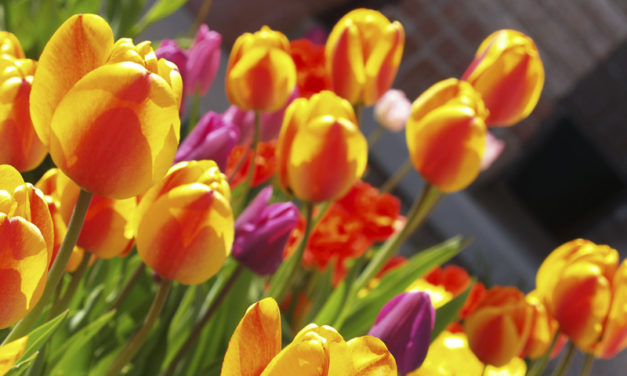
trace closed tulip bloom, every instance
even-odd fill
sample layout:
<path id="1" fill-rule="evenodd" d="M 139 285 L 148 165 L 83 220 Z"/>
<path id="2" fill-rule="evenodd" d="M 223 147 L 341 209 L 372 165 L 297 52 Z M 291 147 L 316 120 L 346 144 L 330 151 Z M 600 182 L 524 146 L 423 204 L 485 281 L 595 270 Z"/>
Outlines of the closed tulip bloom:
<path id="1" fill-rule="evenodd" d="M 525 298 L 533 310 L 531 322 L 531 327 L 528 340 L 523 349 L 522 355 L 531 359 L 536 359 L 542 356 L 548 350 L 553 339 L 558 329 L 559 324 L 548 312 L 538 293 L 535 290 L 527 294 Z M 558 355 L 565 342 L 562 339 L 557 341 L 551 353 L 552 357 Z"/>
<path id="2" fill-rule="evenodd" d="M 473 61 L 467 69 L 462 78 L 472 84 L 475 89 L 480 93 L 490 113 L 486 121 L 488 125 L 510 126 L 527 117 L 535 107 L 538 101 L 543 87 L 545 75 L 543 65 L 537 48 L 532 39 L 522 33 L 512 30 L 499 30 L 490 35 L 481 43 Z"/>
<path id="3" fill-rule="evenodd" d="M 470 347 L 475 355 L 484 363 L 499 367 L 507 364 L 522 351 L 529 335 L 531 323 L 532 309 L 525 300 L 524 295 L 514 287 L 503 287 L 497 286 L 488 290 L 484 298 L 473 312 L 465 319 L 464 328 L 467 335 Z"/>
<path id="4" fill-rule="evenodd" d="M 0 137 L 3 141 L 3 145 L 0 149 L 0 163 L 10 164 L 20 171 L 30 170 L 38 166 L 43 160 L 48 151 L 36 135 L 29 111 L 30 104 L 29 99 L 34 74 L 36 67 L 35 61 L 28 59 L 18 59 L 3 53 L 0 57 Z M 0 47 L 6 47 L 6 45 L 0 45 Z"/>
<path id="5" fill-rule="evenodd" d="M 350 103 L 329 91 L 322 91 L 308 99 L 298 98 L 289 106 L 286 112 L 277 147 L 277 156 L 279 181 L 283 188 L 300 199 L 315 202 L 334 200 L 345 195 L 363 174 L 367 161 L 367 143 L 357 124 L 354 112 Z"/>
<path id="6" fill-rule="evenodd" d="M 435 321 L 435 310 L 432 304 L 428 293 L 414 291 L 400 294 L 383 306 L 368 334 L 379 338 L 383 341 L 396 360 L 399 371 L 403 373 L 411 372 L 420 366 L 426 357 L 431 339 L 431 335 Z"/>
<path id="7" fill-rule="evenodd" d="M 237 38 L 233 46 L 227 67 L 226 78 L 226 92 L 230 102 L 245 110 L 267 111 L 276 111 L 285 105 L 296 84 L 296 69 L 293 61 L 289 53 L 289 42 L 286 36 L 265 26 L 261 30 L 253 34 L 246 33 Z"/>
<path id="8" fill-rule="evenodd" d="M 106 197 L 120 199 L 132 197 L 146 190 L 163 176 L 171 165 L 178 145 L 180 122 L 178 112 L 182 91 L 182 80 L 175 65 L 163 59 L 158 60 L 148 41 L 136 45 L 129 39 L 120 39 L 114 45 L 112 29 L 100 16 L 86 14 L 73 16 L 60 26 L 43 49 L 33 81 L 30 112 L 37 135 L 48 148 L 55 164 L 82 188 Z"/>
<path id="9" fill-rule="evenodd" d="M 444 192 L 449 193 L 464 189 L 476 178 L 480 171 L 486 136 L 486 127 L 483 119 L 488 115 L 479 94 L 467 83 L 453 79 L 448 79 L 437 83 L 423 93 L 414 101 L 406 129 L 406 138 L 411 161 L 423 178 Z"/>
<path id="10" fill-rule="evenodd" d="M 13 366 L 18 359 L 22 356 L 26 348 L 28 340 L 28 336 L 25 336 L 0 346 L 0 376 L 6 375 Z"/>
<path id="11" fill-rule="evenodd" d="M 348 13 L 338 21 L 329 35 L 325 49 L 327 69 L 330 76 L 332 90 L 352 104 L 373 105 L 391 86 L 395 78 L 402 56 L 405 38 L 404 29 L 398 21 L 390 22 L 384 15 L 377 11 L 368 9 L 357 9 Z"/>
<path id="12" fill-rule="evenodd" d="M 278 268 L 281 262 L 285 246 L 293 229 L 297 226 L 299 219 L 299 213 L 297 207 L 291 202 L 268 204 L 272 194 L 272 188 L 268 187 L 263 189 L 240 215 L 235 223 L 235 239 L 233 247 L 233 257 L 259 275 L 269 275 L 274 273 Z"/>
<path id="13" fill-rule="evenodd" d="M 230 253 L 233 244 L 234 230 L 233 216 L 230 204 L 230 189 L 225 177 L 213 161 L 203 160 L 180 162 L 173 166 L 165 177 L 143 195 L 131 223 L 131 227 L 136 239 L 137 250 L 143 261 L 163 278 L 177 281 L 184 284 L 201 284 L 217 273 Z"/>
<path id="14" fill-rule="evenodd" d="M 117 200 L 94 194 L 91 201 L 78 239 L 77 246 L 101 258 L 107 259 L 125 254 L 132 247 L 133 239 L 125 230 L 137 205 L 136 197 L 121 200 Z M 60 241 L 65 237 L 66 226 L 69 222 L 71 214 L 78 198 L 80 188 L 60 170 L 55 168 L 47 171 L 36 185 L 55 202 L 60 219 L 65 223 L 54 224 Z M 79 257 L 73 253 L 74 257 Z M 80 252 L 76 250 L 72 252 Z"/>
<path id="15" fill-rule="evenodd" d="M 619 254 L 615 249 L 605 245 L 598 245 L 585 239 L 577 239 L 566 243 L 555 249 L 545 260 L 540 267 L 536 277 L 537 291 L 542 297 L 549 311 L 559 324 L 560 330 L 565 334 L 583 351 L 594 353 L 597 357 L 610 358 L 627 346 L 627 315 L 625 287 L 627 282 L 627 262 L 623 261 L 618 267 Z"/>
<path id="16" fill-rule="evenodd" d="M 311 324 L 300 331 L 291 343 L 281 350 L 281 321 L 279 307 L 272 298 L 266 298 L 252 305 L 241 320 L 231 338 L 223 362 L 221 376 L 264 376 L 289 374 L 302 375 L 331 376 L 335 375 L 354 376 L 370 374 L 377 375 L 396 375 L 396 365 L 393 358 L 383 343 L 377 338 L 370 336 L 359 337 L 346 342 L 336 330 L 330 327 Z"/>
<path id="17" fill-rule="evenodd" d="M 188 52 L 187 69 L 187 76 L 184 82 L 184 88 L 187 95 L 191 95 L 195 94 L 202 95 L 206 94 L 215 79 L 220 63 L 222 35 L 215 31 L 210 31 L 207 25 L 203 24 L 200 27 Z"/>
<path id="18" fill-rule="evenodd" d="M 19 172 L 9 165 L 0 165 L 0 287 L 0 329 L 11 326 L 22 318 L 38 303 L 46 283 L 48 265 L 51 258 L 54 242 L 54 236 L 52 220 L 43 193 L 29 184 L 25 184 Z"/>
<path id="19" fill-rule="evenodd" d="M 240 133 L 237 127 L 233 124 L 225 120 L 223 116 L 211 111 L 205 114 L 180 146 L 175 158 L 175 162 L 187 160 L 198 160 L 207 159 L 214 160 L 222 171 L 226 170 L 228 157 L 238 141 Z"/>
<path id="20" fill-rule="evenodd" d="M 376 102 L 374 113 L 378 122 L 388 130 L 392 132 L 399 132 L 404 129 L 407 121 L 411 113 L 411 104 L 402 90 L 390 89 Z"/>

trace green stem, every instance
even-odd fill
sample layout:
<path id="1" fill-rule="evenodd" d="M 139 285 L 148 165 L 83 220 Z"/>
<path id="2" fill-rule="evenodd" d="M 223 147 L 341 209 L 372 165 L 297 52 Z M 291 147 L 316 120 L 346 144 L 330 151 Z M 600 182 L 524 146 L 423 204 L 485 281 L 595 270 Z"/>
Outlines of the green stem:
<path id="1" fill-rule="evenodd" d="M 369 149 L 373 147 L 374 145 L 380 138 L 384 133 L 385 132 L 385 128 L 381 125 L 379 124 L 369 135 L 367 140 Z"/>
<path id="2" fill-rule="evenodd" d="M 206 18 L 208 14 L 212 4 L 213 0 L 204 0 L 204 1 L 201 7 L 193 24 L 190 28 L 187 33 L 187 37 L 192 38 Z"/>
<path id="3" fill-rule="evenodd" d="M 62 298 L 58 301 L 54 303 L 48 315 L 48 319 L 51 319 L 55 317 L 68 307 L 71 300 L 75 294 L 80 283 L 88 267 L 91 256 L 89 253 L 85 253 L 81 262 L 79 266 L 76 270 L 72 275 L 70 283 L 67 288 Z"/>
<path id="4" fill-rule="evenodd" d="M 487 375 L 486 374 L 487 365 L 485 363 L 482 368 L 481 376 Z"/>
<path id="5" fill-rule="evenodd" d="M 409 157 L 404 163 L 383 185 L 380 190 L 381 193 L 387 193 L 394 189 L 403 179 L 407 173 L 411 170 L 413 166 Z"/>
<path id="6" fill-rule="evenodd" d="M 275 282 L 274 280 L 268 295 L 270 296 L 280 303 L 283 299 L 289 288 L 301 264 L 303 255 L 307 245 L 309 236 L 313 227 L 312 215 L 313 207 L 312 202 L 305 202 L 304 207 L 304 215 L 306 219 L 305 231 L 303 238 L 299 244 L 297 249 L 285 263 L 285 272 Z"/>
<path id="7" fill-rule="evenodd" d="M 189 134 L 194 129 L 199 118 L 200 106 L 200 98 L 199 94 L 195 93 L 192 97 L 192 106 L 190 110 L 190 115 L 188 123 L 186 129 L 185 135 Z M 182 140 L 185 137 L 181 137 Z"/>
<path id="8" fill-rule="evenodd" d="M 560 330 L 557 330 L 548 349 L 539 360 L 534 363 L 529 372 L 527 376 L 539 376 L 545 368 L 548 362 L 551 353 L 558 339 L 560 334 Z"/>
<path id="9" fill-rule="evenodd" d="M 10 342 L 27 334 L 32 328 L 55 291 L 64 274 L 66 266 L 70 258 L 72 251 L 76 244 L 93 194 L 84 190 L 81 190 L 72 215 L 69 222 L 66 234 L 51 268 L 49 271 L 46 286 L 38 303 L 13 329 L 5 339 L 3 344 Z"/>
<path id="10" fill-rule="evenodd" d="M 565 355 L 561 358 L 559 363 L 556 369 L 552 374 L 552 376 L 564 376 L 572 360 L 575 350 L 575 346 L 573 342 L 569 342 Z"/>
<path id="11" fill-rule="evenodd" d="M 126 283 L 121 291 L 114 301 L 111 306 L 111 310 L 117 310 L 121 305 L 130 293 L 132 289 L 136 283 L 143 274 L 145 269 L 145 264 L 142 262 L 140 262 L 131 277 Z"/>
<path id="12" fill-rule="evenodd" d="M 143 343 L 148 336 L 152 328 L 156 322 L 166 302 L 168 294 L 172 284 L 172 281 L 163 279 L 144 322 L 139 331 L 135 334 L 131 340 L 119 354 L 106 373 L 107 376 L 117 376 L 125 365 L 129 362 L 141 347 Z"/>
<path id="13" fill-rule="evenodd" d="M 586 356 L 582 370 L 580 374 L 580 376 L 588 376 L 590 373 L 593 363 L 595 359 L 593 354 L 589 352 Z"/>
<path id="14" fill-rule="evenodd" d="M 438 202 L 442 194 L 436 187 L 430 184 L 426 183 L 419 197 L 414 202 L 407 216 L 407 222 L 403 229 L 386 241 L 376 253 L 371 261 L 354 283 L 353 288 L 352 295 L 356 295 L 360 290 L 366 286 L 369 282 L 381 269 L 392 255 L 399 249 L 401 245 L 424 221 Z"/>
<path id="15" fill-rule="evenodd" d="M 218 308 L 243 271 L 243 266 L 240 263 L 232 273 L 228 279 L 223 285 L 219 293 L 211 303 L 205 314 L 203 316 L 196 324 L 183 345 L 179 350 L 165 371 L 161 373 L 161 376 L 168 376 L 173 374 L 178 364 L 191 349 L 199 337 L 202 331 Z"/>

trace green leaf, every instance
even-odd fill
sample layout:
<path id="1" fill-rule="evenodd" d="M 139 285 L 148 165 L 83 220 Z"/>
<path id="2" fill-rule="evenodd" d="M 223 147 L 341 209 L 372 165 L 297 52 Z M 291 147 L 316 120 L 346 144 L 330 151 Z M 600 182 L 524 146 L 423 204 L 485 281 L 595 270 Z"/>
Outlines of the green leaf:
<path id="1" fill-rule="evenodd" d="M 404 265 L 387 273 L 381 280 L 379 284 L 364 296 L 355 300 L 351 307 L 346 319 L 338 329 L 347 339 L 362 335 L 367 332 L 374 322 L 378 313 L 384 305 L 394 297 L 404 291 L 417 279 L 433 268 L 446 262 L 459 253 L 465 244 L 460 237 L 455 237 L 428 249 L 420 252 L 415 255 Z"/>
<path id="2" fill-rule="evenodd" d="M 319 325 L 325 325 L 332 324 L 336 320 L 344 306 L 347 287 L 345 283 L 341 282 L 335 289 L 328 299 L 326 304 L 322 308 L 316 317 L 313 322 Z"/>
<path id="3" fill-rule="evenodd" d="M 440 333 L 446 329 L 450 323 L 456 321 L 459 316 L 459 312 L 463 306 L 475 282 L 473 279 L 467 289 L 462 293 L 447 303 L 436 310 L 436 318 L 433 331 L 432 332 L 432 342 Z"/>
<path id="4" fill-rule="evenodd" d="M 19 362 L 13 366 L 7 375 L 8 376 L 20 376 L 24 374 L 29 369 L 31 365 L 37 357 L 37 356 L 40 353 L 36 352 L 29 357 L 25 359 L 24 360 L 24 356 L 22 356 L 20 362 Z"/>
<path id="5" fill-rule="evenodd" d="M 137 26 L 136 32 L 140 32 L 149 26 L 153 23 L 166 17 L 175 12 L 187 2 L 187 0 L 157 0 L 144 17 L 142 18 Z"/>
<path id="6" fill-rule="evenodd" d="M 65 311 L 54 318 L 38 327 L 29 333 L 28 341 L 22 358 L 30 358 L 34 354 L 40 350 L 46 342 L 54 333 L 58 328 L 59 326 L 68 315 L 69 311 Z"/>
<path id="7" fill-rule="evenodd" d="M 77 367 L 75 359 L 77 356 L 86 352 L 91 356 L 87 346 L 90 341 L 104 326 L 108 324 L 115 314 L 115 311 L 111 311 L 90 323 L 74 334 L 62 345 L 55 349 L 51 354 L 50 359 L 58 360 L 49 375 L 68 375 L 70 371 L 75 371 Z"/>

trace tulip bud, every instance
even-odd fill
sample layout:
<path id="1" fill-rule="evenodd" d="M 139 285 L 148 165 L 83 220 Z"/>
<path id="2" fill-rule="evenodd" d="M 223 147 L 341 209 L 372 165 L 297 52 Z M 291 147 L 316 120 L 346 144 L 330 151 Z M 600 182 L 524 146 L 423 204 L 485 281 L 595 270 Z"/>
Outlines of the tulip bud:
<path id="1" fill-rule="evenodd" d="M 485 144 L 486 128 L 484 121 L 486 111 L 480 97 L 469 84 L 453 79 L 448 79 L 435 84 L 414 101 L 410 118 L 407 123 L 406 137 L 412 163 L 424 178 L 443 192 L 450 193 L 463 189 L 471 183 L 479 173 Z"/>
<path id="2" fill-rule="evenodd" d="M 404 129 L 411 112 L 411 104 L 402 90 L 390 89 L 376 102 L 374 113 L 377 120 L 382 126 L 392 132 L 398 132 Z"/>
<path id="3" fill-rule="evenodd" d="M 187 160 L 198 160 L 207 159 L 214 160 L 218 165 L 221 170 L 225 170 L 227 166 L 227 161 L 230 154 L 237 142 L 239 137 L 239 131 L 236 126 L 229 122 L 224 120 L 224 117 L 216 113 L 210 111 L 203 116 L 198 123 L 180 146 L 175 158 L 175 162 Z"/>
<path id="4" fill-rule="evenodd" d="M 544 261 L 540 267 L 536 276 L 537 292 L 542 298 L 549 312 L 558 321 L 560 330 L 570 338 L 583 351 L 593 353 L 598 357 L 611 358 L 627 346 L 627 296 L 625 292 L 627 284 L 627 261 L 623 261 L 618 267 L 619 256 L 617 250 L 605 245 L 598 245 L 585 239 L 577 239 L 566 243 L 555 249 Z"/>
<path id="5" fill-rule="evenodd" d="M 380 338 L 385 344 L 396 360 L 398 369 L 403 373 L 412 371 L 420 366 L 426 357 L 431 339 L 431 335 L 435 321 L 435 312 L 428 293 L 415 291 L 400 294 L 387 303 L 380 311 L 373 326 L 368 334 Z"/>
<path id="6" fill-rule="evenodd" d="M 286 36 L 265 26 L 261 30 L 253 34 L 245 33 L 236 40 L 232 49 L 227 67 L 226 78 L 226 91 L 230 102 L 245 110 L 266 111 L 275 111 L 284 106 L 296 83 L 296 69 L 293 61 L 289 54 L 289 43 Z"/>
<path id="7" fill-rule="evenodd" d="M 348 13 L 337 22 L 330 34 L 326 44 L 326 58 L 327 70 L 330 76 L 332 90 L 337 94 L 346 99 L 352 104 L 372 105 L 390 88 L 395 78 L 402 56 L 405 39 L 404 29 L 398 21 L 390 22 L 384 15 L 377 11 L 368 9 L 357 9 Z"/>
<path id="8" fill-rule="evenodd" d="M 182 94 L 182 80 L 175 65 L 163 59 L 158 60 L 148 41 L 134 45 L 130 39 L 121 39 L 114 44 L 112 31 L 106 21 L 98 16 L 86 14 L 73 16 L 61 25 L 45 46 L 39 61 L 30 98 L 30 111 L 35 130 L 43 143 L 49 148 L 52 159 L 61 170 L 85 190 L 116 199 L 129 198 L 143 192 L 165 175 L 174 158 L 179 138 L 180 121 L 178 112 Z"/>
<path id="9" fill-rule="evenodd" d="M 559 326 L 557 322 L 547 311 L 546 307 L 539 297 L 537 291 L 532 291 L 524 297 L 533 310 L 531 322 L 531 327 L 529 337 L 524 347 L 522 355 L 531 359 L 536 359 L 544 355 L 549 348 Z M 552 354 L 558 355 L 565 341 L 557 341 L 551 353 Z"/>
<path id="10" fill-rule="evenodd" d="M 187 65 L 187 81 L 184 81 L 184 87 L 187 95 L 191 95 L 195 94 L 202 95 L 206 94 L 215 79 L 220 63 L 220 58 L 221 52 L 220 48 L 222 37 L 217 31 L 210 31 L 207 25 L 201 25 L 189 50 Z"/>
<path id="11" fill-rule="evenodd" d="M 267 205 L 272 195 L 272 187 L 266 187 L 257 196 L 240 215 L 235 223 L 235 239 L 233 247 L 233 257 L 259 275 L 269 275 L 274 273 L 278 268 L 281 262 L 285 246 L 292 231 L 298 225 L 299 215 L 297 207 L 291 202 L 278 203 Z"/>
<path id="12" fill-rule="evenodd" d="M 130 228 L 135 235 L 138 252 L 143 261 L 165 279 L 174 280 L 184 284 L 201 284 L 217 273 L 229 254 L 233 243 L 234 231 L 233 216 L 230 204 L 230 190 L 225 177 L 212 160 L 180 162 L 172 167 L 166 176 L 143 195 L 131 222 Z"/>
<path id="13" fill-rule="evenodd" d="M 9 165 L 0 165 L 0 287 L 0 329 L 11 326 L 27 314 L 38 302 L 46 284 L 48 265 L 51 258 L 54 242 L 53 224 L 48 207 L 42 192 L 31 185 L 24 183 L 19 172 Z"/>
<path id="14" fill-rule="evenodd" d="M 10 164 L 20 171 L 28 171 L 38 166 L 43 160 L 47 151 L 35 132 L 29 111 L 30 103 L 29 99 L 36 66 L 36 62 L 29 59 L 18 59 L 4 53 L 0 57 L 0 114 L 0 137 L 3 141 L 3 145 L 0 149 L 0 164 Z M 10 39 L 5 39 L 5 44 L 0 46 L 2 48 L 7 47 L 6 42 Z M 15 47 L 21 49 L 18 43 Z"/>
<path id="15" fill-rule="evenodd" d="M 289 106 L 286 112 L 277 147 L 277 157 L 279 181 L 283 188 L 300 199 L 315 202 L 320 202 L 339 198 L 346 194 L 364 172 L 367 161 L 367 142 L 357 126 L 355 115 L 351 105 L 345 100 L 328 91 L 313 95 L 310 99 L 298 98 Z"/>
<path id="16" fill-rule="evenodd" d="M 473 312 L 465 319 L 464 328 L 467 335 L 470 347 L 476 356 L 484 363 L 499 367 L 507 364 L 522 351 L 529 335 L 531 321 L 532 309 L 526 302 L 523 294 L 514 287 L 503 287 L 497 286 L 488 290 L 484 298 Z"/>
<path id="17" fill-rule="evenodd" d="M 485 124 L 507 126 L 512 125 L 526 118 L 532 111 L 538 102 L 544 82 L 545 72 L 537 48 L 531 38 L 517 31 L 511 30 L 499 30 L 487 37 L 481 44 L 473 61 L 467 69 L 462 78 L 470 83 L 481 95 L 486 106 L 490 112 Z"/>

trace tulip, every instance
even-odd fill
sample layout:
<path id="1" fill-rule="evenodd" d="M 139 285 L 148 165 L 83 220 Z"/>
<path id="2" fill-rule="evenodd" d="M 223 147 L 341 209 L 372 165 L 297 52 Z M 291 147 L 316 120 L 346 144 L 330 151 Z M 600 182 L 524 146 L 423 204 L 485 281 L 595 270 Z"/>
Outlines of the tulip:
<path id="1" fill-rule="evenodd" d="M 178 112 L 182 90 L 182 80 L 175 65 L 163 59 L 158 60 L 148 41 L 135 45 L 128 39 L 120 39 L 114 45 L 112 29 L 100 16 L 86 14 L 73 16 L 63 23 L 44 47 L 33 81 L 30 112 L 37 135 L 49 149 L 52 159 L 61 170 L 85 190 L 107 197 L 119 199 L 132 197 L 146 190 L 164 176 L 173 161 L 178 143 L 180 123 Z"/>
<path id="2" fill-rule="evenodd" d="M 189 56 L 187 51 L 181 48 L 175 40 L 163 39 L 160 45 L 155 51 L 156 56 L 159 58 L 163 58 L 173 63 L 177 66 L 182 79 L 185 91 L 187 91 L 185 86 L 187 81 L 187 68 Z"/>
<path id="3" fill-rule="evenodd" d="M 485 147 L 484 154 L 481 161 L 481 171 L 487 170 L 498 158 L 502 153 L 505 147 L 505 142 L 493 136 L 491 132 L 486 132 L 486 143 Z"/>
<path id="4" fill-rule="evenodd" d="M 499 367 L 504 366 L 523 350 L 528 338 L 531 324 L 532 309 L 526 302 L 523 294 L 517 288 L 496 286 L 488 290 L 484 298 L 470 315 L 465 319 L 464 328 L 467 335 L 470 347 L 475 355 L 484 363 Z"/>
<path id="5" fill-rule="evenodd" d="M 375 117 L 380 124 L 391 132 L 399 132 L 404 129 L 411 112 L 411 104 L 402 90 L 390 89 L 376 103 L 374 111 Z"/>
<path id="6" fill-rule="evenodd" d="M 19 41 L 15 35 L 9 32 L 5 31 L 0 31 L 0 54 L 3 57 L 7 57 L 17 59 L 24 59 L 25 55 Z"/>
<path id="7" fill-rule="evenodd" d="M 398 21 L 391 22 L 378 11 L 367 9 L 357 9 L 348 13 L 338 21 L 332 30 L 327 41 L 325 50 L 327 70 L 330 77 L 332 90 L 339 95 L 354 105 L 361 104 L 369 106 L 375 103 L 391 86 L 395 78 L 402 56 L 405 38 L 404 29 Z"/>
<path id="8" fill-rule="evenodd" d="M 246 33 L 237 38 L 233 46 L 227 67 L 226 78 L 226 91 L 230 102 L 245 110 L 251 110 L 269 112 L 278 110 L 284 106 L 296 83 L 296 68 L 289 54 L 289 43 L 286 36 L 265 26 L 261 30 L 253 34 Z"/>
<path id="9" fill-rule="evenodd" d="M 190 134 L 185 139 L 177 152 L 174 163 L 186 160 L 195 160 L 210 159 L 215 161 L 221 170 L 226 170 L 228 157 L 235 146 L 239 138 L 239 131 L 235 125 L 225 120 L 223 116 L 210 111 L 203 116 Z"/>
<path id="10" fill-rule="evenodd" d="M 611 358 L 627 346 L 627 296 L 625 292 L 627 284 L 627 260 L 618 265 L 619 255 L 615 249 L 605 245 L 598 245 L 585 239 L 577 239 L 566 243 L 555 249 L 544 261 L 540 267 L 536 277 L 537 291 L 543 300 L 549 312 L 558 321 L 560 330 L 570 338 L 580 349 L 601 358 Z"/>
<path id="11" fill-rule="evenodd" d="M 130 223 L 130 227 L 135 236 L 138 253 L 144 262 L 165 279 L 177 281 L 184 284 L 201 284 L 217 273 L 229 254 L 233 243 L 234 233 L 233 215 L 230 204 L 230 190 L 225 177 L 212 160 L 180 162 L 173 166 L 165 177 L 144 194 Z"/>
<path id="12" fill-rule="evenodd" d="M 476 177 L 480 171 L 487 130 L 484 121 L 486 111 L 480 97 L 469 84 L 453 79 L 448 79 L 435 84 L 414 101 L 410 118 L 407 123 L 406 136 L 411 161 L 414 166 L 427 181 L 446 193 L 451 193 L 466 188 Z"/>
<path id="13" fill-rule="evenodd" d="M 19 172 L 9 165 L 0 165 L 0 287 L 0 303 L 0 329 L 11 326 L 27 314 L 38 302 L 43 292 L 46 282 L 48 265 L 51 258 L 54 242 L 53 224 L 43 193 L 31 185 L 24 183 Z"/>
<path id="14" fill-rule="evenodd" d="M 128 252 L 132 246 L 132 237 L 126 233 L 125 229 L 137 205 L 135 198 L 116 200 L 98 195 L 93 195 L 78 238 L 77 246 L 100 258 L 108 259 L 117 256 L 121 256 Z M 80 188 L 59 169 L 49 169 L 36 184 L 56 205 L 55 211 L 59 212 L 59 219 L 62 223 L 55 223 L 55 230 L 57 234 L 57 240 L 59 244 L 65 236 L 66 228 L 73 209 L 77 201 Z M 75 253 L 80 251 L 73 249 L 73 258 L 79 257 Z"/>
<path id="15" fill-rule="evenodd" d="M 546 308 L 535 290 L 527 294 L 525 298 L 533 310 L 531 322 L 531 327 L 529 337 L 521 354 L 531 359 L 537 359 L 547 352 L 556 333 L 559 325 L 555 319 L 548 313 Z M 563 340 L 558 340 L 552 349 L 551 356 L 554 357 L 560 353 L 565 341 Z M 559 338 L 565 338 L 561 333 Z"/>
<path id="16" fill-rule="evenodd" d="M 383 306 L 368 334 L 379 338 L 381 338 L 396 360 L 399 371 L 406 373 L 418 368 L 426 357 L 431 339 L 431 334 L 435 321 L 435 310 L 430 300 L 429 294 L 415 291 L 403 293 L 397 296 Z"/>
<path id="17" fill-rule="evenodd" d="M 28 341 L 28 337 L 26 336 L 0 346 L 0 376 L 6 375 L 11 369 L 15 363 L 23 354 L 25 350 Z"/>
<path id="18" fill-rule="evenodd" d="M 259 275 L 269 275 L 274 273 L 278 268 L 281 262 L 284 248 L 293 229 L 297 226 L 299 219 L 299 213 L 297 207 L 291 202 L 278 203 L 267 205 L 272 195 L 272 187 L 266 187 L 257 196 L 240 215 L 235 223 L 235 239 L 232 254 L 236 259 Z"/>
<path id="19" fill-rule="evenodd" d="M 289 106 L 286 112 L 277 147 L 277 157 L 279 181 L 283 188 L 300 199 L 315 202 L 334 200 L 346 194 L 364 172 L 367 161 L 367 142 L 357 126 L 355 115 L 350 103 L 327 90 L 314 95 L 310 99 L 298 98 Z"/>
<path id="20" fill-rule="evenodd" d="M 317 326 L 312 324 L 302 329 L 288 346 L 281 350 L 281 321 L 279 307 L 272 298 L 266 298 L 252 305 L 241 320 L 231 338 L 223 362 L 221 376 L 281 375 L 285 374 L 330 376 L 335 375 L 353 376 L 370 374 L 383 375 L 396 375 L 396 365 L 393 358 L 383 343 L 377 338 L 370 336 L 359 337 L 346 342 L 336 330 L 327 326 Z"/>
<path id="21" fill-rule="evenodd" d="M 3 50 L 0 61 L 0 137 L 3 141 L 3 145 L 0 149 L 0 163 L 10 164 L 20 171 L 30 170 L 38 166 L 43 160 L 48 151 L 36 135 L 29 111 L 29 98 L 36 65 L 35 61 L 29 59 L 17 58 L 10 56 L 9 39 L 0 40 L 0 46 Z M 12 47 L 20 49 L 12 52 L 20 56 L 21 48 L 18 43 Z"/>
<path id="22" fill-rule="evenodd" d="M 425 360 L 421 367 L 417 370 L 407 375 L 410 376 L 458 375 L 471 376 L 525 376 L 527 371 L 526 364 L 522 359 L 515 357 L 508 363 L 501 367 L 496 367 L 482 364 L 473 353 L 470 348 L 468 343 L 468 339 L 464 333 L 452 333 L 448 331 L 444 331 L 433 342 L 429 348 L 429 351 Z"/>
<path id="23" fill-rule="evenodd" d="M 275 173 L 277 168 L 276 163 L 276 141 L 270 141 L 268 142 L 258 142 L 253 164 L 253 154 L 250 146 L 238 145 L 234 148 L 228 158 L 226 173 L 230 178 L 229 182 L 231 187 L 235 187 L 247 180 L 250 174 L 250 168 L 254 169 L 250 186 L 256 187 L 262 184 L 272 177 Z"/>
<path id="24" fill-rule="evenodd" d="M 330 81 L 326 69 L 324 44 L 316 44 L 307 39 L 300 39 L 290 42 L 290 50 L 291 56 L 295 64 L 297 72 L 297 86 L 301 96 L 307 98 L 314 94 L 324 90 L 330 90 Z"/>
<path id="25" fill-rule="evenodd" d="M 217 31 L 210 31 L 207 25 L 203 24 L 200 27 L 188 52 L 187 69 L 186 81 L 184 81 L 184 88 L 187 95 L 205 95 L 215 79 L 220 62 L 221 50 L 220 48 L 222 37 Z"/>
<path id="26" fill-rule="evenodd" d="M 526 118 L 532 111 L 538 102 L 544 82 L 544 68 L 537 49 L 532 39 L 522 33 L 512 30 L 500 30 L 493 33 L 484 40 L 477 51 L 474 59 L 463 75 L 462 79 L 468 81 L 482 96 L 486 106 L 490 112 L 485 124 L 507 126 L 512 125 Z"/>

